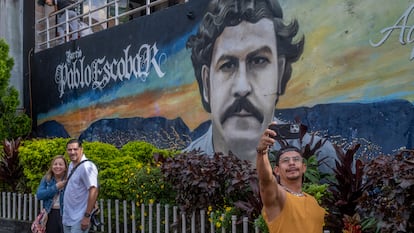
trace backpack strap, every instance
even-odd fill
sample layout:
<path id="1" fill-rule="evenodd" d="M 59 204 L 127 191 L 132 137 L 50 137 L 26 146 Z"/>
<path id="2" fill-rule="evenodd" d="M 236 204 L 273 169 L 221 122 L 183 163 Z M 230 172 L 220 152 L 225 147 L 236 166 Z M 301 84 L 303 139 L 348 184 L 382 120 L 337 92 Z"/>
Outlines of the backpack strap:
<path id="1" fill-rule="evenodd" d="M 67 184 L 70 178 L 78 167 L 83 163 L 87 161 L 91 161 L 88 159 L 84 159 L 86 160 L 83 160 L 77 165 L 73 168 L 66 181 L 66 185 Z"/>

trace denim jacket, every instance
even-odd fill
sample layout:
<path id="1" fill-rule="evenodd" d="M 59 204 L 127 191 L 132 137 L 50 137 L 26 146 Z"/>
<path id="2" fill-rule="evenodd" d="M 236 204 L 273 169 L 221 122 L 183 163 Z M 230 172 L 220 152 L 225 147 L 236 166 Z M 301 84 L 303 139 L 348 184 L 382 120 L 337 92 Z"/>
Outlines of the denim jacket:
<path id="1" fill-rule="evenodd" d="M 49 180 L 51 181 L 46 181 L 46 177 L 43 177 L 39 185 L 37 190 L 36 195 L 39 200 L 43 200 L 43 206 L 49 214 L 50 210 L 51 212 L 54 196 L 59 192 L 60 192 L 59 200 L 60 206 L 60 211 L 62 215 L 63 207 L 63 191 L 60 191 L 57 189 L 56 184 L 57 183 L 55 178 L 53 177 Z"/>

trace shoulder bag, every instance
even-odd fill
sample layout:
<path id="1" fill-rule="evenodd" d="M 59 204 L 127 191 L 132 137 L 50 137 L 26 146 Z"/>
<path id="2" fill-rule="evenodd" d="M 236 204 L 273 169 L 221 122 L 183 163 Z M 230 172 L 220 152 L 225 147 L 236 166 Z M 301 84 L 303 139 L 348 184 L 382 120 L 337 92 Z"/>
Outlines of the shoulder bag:
<path id="1" fill-rule="evenodd" d="M 45 208 L 42 208 L 40 212 L 37 216 L 33 222 L 31 226 L 31 229 L 32 233 L 45 233 L 46 231 L 46 225 L 48 218 L 48 214 Z"/>

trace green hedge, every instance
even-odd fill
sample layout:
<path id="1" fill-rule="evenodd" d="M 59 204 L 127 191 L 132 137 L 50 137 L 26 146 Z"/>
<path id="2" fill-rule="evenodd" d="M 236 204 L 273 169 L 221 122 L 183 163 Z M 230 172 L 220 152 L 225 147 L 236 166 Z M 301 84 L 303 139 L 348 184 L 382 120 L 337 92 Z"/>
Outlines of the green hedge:
<path id="1" fill-rule="evenodd" d="M 130 142 L 120 149 L 110 144 L 98 142 L 83 142 L 83 147 L 86 157 L 94 162 L 97 166 L 99 170 L 100 191 L 99 198 L 110 199 L 135 200 L 136 192 L 131 192 L 130 183 L 136 183 L 137 178 L 136 174 L 147 174 L 144 172 L 140 172 L 140 169 L 147 169 L 146 165 L 155 165 L 153 157 L 153 153 L 159 153 L 165 156 L 171 156 L 173 152 L 158 149 L 154 146 L 146 142 L 137 141 L 135 142 Z M 49 168 L 52 158 L 59 154 L 66 155 L 66 144 L 69 139 L 65 138 L 55 138 L 51 139 L 36 139 L 23 141 L 19 148 L 19 157 L 23 170 L 24 177 L 20 178 L 27 185 L 22 191 L 28 193 L 35 193 L 38 185 L 41 179 Z M 148 174 L 149 178 L 154 174 Z"/>

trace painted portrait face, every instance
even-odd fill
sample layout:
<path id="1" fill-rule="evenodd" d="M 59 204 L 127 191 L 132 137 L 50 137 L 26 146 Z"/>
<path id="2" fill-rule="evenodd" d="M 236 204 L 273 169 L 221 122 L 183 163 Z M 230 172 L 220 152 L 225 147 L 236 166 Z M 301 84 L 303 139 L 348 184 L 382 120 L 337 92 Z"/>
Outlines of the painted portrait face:
<path id="1" fill-rule="evenodd" d="M 203 97 L 211 106 L 211 115 L 213 130 L 213 141 L 215 151 L 226 153 L 230 150 L 241 159 L 255 160 L 255 148 L 262 132 L 272 120 L 277 97 L 278 81 L 281 72 L 278 68 L 279 62 L 283 62 L 277 55 L 276 40 L 272 21 L 268 19 L 262 19 L 254 24 L 243 21 L 238 25 L 226 28 L 215 42 L 212 55 L 211 67 L 203 67 L 202 74 L 204 90 Z"/>

